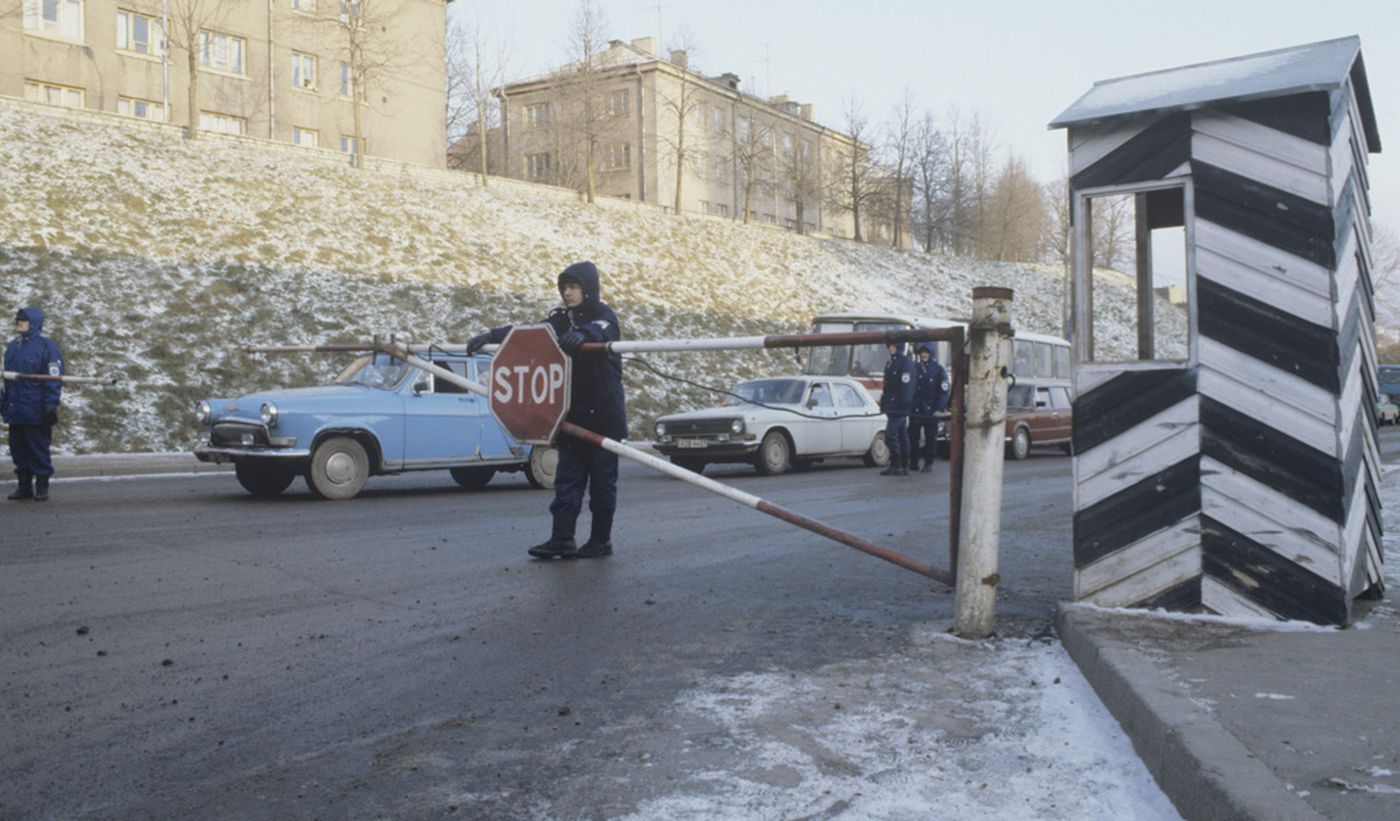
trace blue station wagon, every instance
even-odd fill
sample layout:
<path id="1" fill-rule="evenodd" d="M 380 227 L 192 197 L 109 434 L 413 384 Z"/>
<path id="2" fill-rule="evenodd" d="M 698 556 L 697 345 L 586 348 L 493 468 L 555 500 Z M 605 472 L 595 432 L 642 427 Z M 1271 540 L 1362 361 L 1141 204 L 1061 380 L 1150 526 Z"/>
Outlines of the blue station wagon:
<path id="1" fill-rule="evenodd" d="M 211 399 L 198 403 L 195 419 L 209 430 L 209 442 L 194 451 L 200 461 L 234 464 L 238 481 L 249 493 L 261 497 L 277 496 L 301 475 L 315 497 L 347 500 L 358 494 L 370 476 L 421 470 L 447 469 L 458 484 L 469 489 L 482 489 L 497 472 L 522 471 L 534 487 L 552 487 L 557 456 L 553 448 L 520 444 L 510 437 L 491 416 L 486 399 L 386 354 L 367 354 L 356 359 L 330 384 L 315 387 L 266 391 L 231 399 Z M 489 378 L 490 356 L 434 353 L 431 362 L 482 384 Z"/>

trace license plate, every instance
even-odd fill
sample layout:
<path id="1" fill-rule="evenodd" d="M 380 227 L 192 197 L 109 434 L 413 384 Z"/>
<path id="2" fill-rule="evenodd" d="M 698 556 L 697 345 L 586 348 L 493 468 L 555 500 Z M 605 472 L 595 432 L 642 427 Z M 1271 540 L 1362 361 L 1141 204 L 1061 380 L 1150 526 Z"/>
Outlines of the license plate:
<path id="1" fill-rule="evenodd" d="M 702 439 L 687 439 L 683 438 L 677 440 L 677 446 L 680 448 L 690 449 L 699 448 L 705 448 L 708 444 L 706 440 Z"/>

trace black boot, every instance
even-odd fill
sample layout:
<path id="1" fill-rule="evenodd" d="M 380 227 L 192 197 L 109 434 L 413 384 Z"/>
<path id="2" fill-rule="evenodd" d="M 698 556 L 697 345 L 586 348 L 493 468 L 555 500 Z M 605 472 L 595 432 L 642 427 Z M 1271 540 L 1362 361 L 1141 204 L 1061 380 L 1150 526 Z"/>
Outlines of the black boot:
<path id="1" fill-rule="evenodd" d="M 898 468 L 894 462 L 891 462 L 885 469 L 881 471 L 879 475 L 884 476 L 894 476 L 898 475 Z"/>
<path id="2" fill-rule="evenodd" d="M 49 476 L 38 476 L 35 480 L 34 501 L 48 501 Z"/>
<path id="3" fill-rule="evenodd" d="M 577 514 L 558 513 L 554 515 L 550 540 L 527 549 L 530 556 L 543 559 L 562 558 L 575 558 L 577 548 L 574 537 L 574 533 Z"/>
<path id="4" fill-rule="evenodd" d="M 34 497 L 33 486 L 33 474 L 25 469 L 16 471 L 18 479 L 18 486 L 16 490 L 6 498 L 10 500 L 21 500 L 30 499 Z"/>
<path id="5" fill-rule="evenodd" d="M 577 549 L 576 557 L 580 558 L 593 558 L 612 555 L 612 547 L 610 538 L 613 514 L 594 514 L 592 520 L 590 531 L 590 537 L 586 543 Z"/>
<path id="6" fill-rule="evenodd" d="M 921 470 L 922 473 L 931 473 L 933 469 L 933 465 L 931 460 L 925 463 Z"/>

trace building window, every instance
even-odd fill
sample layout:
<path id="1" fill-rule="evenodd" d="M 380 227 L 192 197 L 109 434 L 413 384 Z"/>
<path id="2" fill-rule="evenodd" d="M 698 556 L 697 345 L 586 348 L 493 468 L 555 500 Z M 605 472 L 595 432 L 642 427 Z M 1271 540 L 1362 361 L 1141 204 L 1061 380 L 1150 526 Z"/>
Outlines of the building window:
<path id="1" fill-rule="evenodd" d="M 341 23 L 348 24 L 351 18 L 360 18 L 361 8 L 360 0 L 340 0 L 340 4 L 339 18 Z"/>
<path id="2" fill-rule="evenodd" d="M 607 96 L 606 101 L 606 114 L 610 116 L 619 116 L 628 114 L 629 104 L 629 91 L 625 89 L 610 92 Z"/>
<path id="3" fill-rule="evenodd" d="M 358 143 L 355 137 L 347 135 L 341 135 L 340 140 L 340 151 L 350 157 L 351 164 L 353 165 L 354 159 L 358 153 Z"/>
<path id="4" fill-rule="evenodd" d="M 316 0 L 290 0 L 292 9 L 307 14 L 315 14 Z"/>
<path id="5" fill-rule="evenodd" d="M 782 157 L 789 158 L 793 157 L 794 141 L 792 135 L 784 133 L 781 137 L 781 143 Z"/>
<path id="6" fill-rule="evenodd" d="M 740 142 L 747 142 L 750 138 L 752 131 L 751 120 L 747 118 L 740 118 L 737 122 L 737 137 Z"/>
<path id="7" fill-rule="evenodd" d="M 551 104 L 547 102 L 535 104 L 525 106 L 526 124 L 528 128 L 539 128 L 548 126 L 551 121 Z"/>
<path id="8" fill-rule="evenodd" d="M 725 129 L 724 116 L 722 109 L 716 107 L 711 110 L 711 130 L 717 133 L 723 133 Z"/>
<path id="9" fill-rule="evenodd" d="M 607 146 L 606 164 L 606 168 L 610 170 L 620 170 L 630 168 L 630 143 L 617 143 Z"/>
<path id="10" fill-rule="evenodd" d="M 162 52 L 162 40 L 160 22 L 154 18 L 134 12 L 119 10 L 117 14 L 117 49 L 147 55 L 160 56 Z"/>
<path id="11" fill-rule="evenodd" d="M 540 153 L 538 154 L 530 154 L 525 156 L 526 166 L 526 178 L 532 180 L 540 180 L 547 179 L 551 172 L 551 157 L 549 153 Z"/>
<path id="12" fill-rule="evenodd" d="M 236 74 L 243 74 L 246 43 L 244 38 L 207 31 L 200 31 L 200 65 L 204 67 Z"/>
<path id="13" fill-rule="evenodd" d="M 811 158 L 812 154 L 812 142 L 807 140 L 802 140 L 799 144 L 799 159 L 805 162 Z"/>
<path id="14" fill-rule="evenodd" d="M 340 96 L 348 98 L 352 96 L 353 85 L 350 64 L 342 62 L 340 65 Z"/>
<path id="15" fill-rule="evenodd" d="M 714 179 L 722 181 L 726 180 L 730 177 L 728 157 L 719 155 L 711 154 L 709 158 L 709 170 L 710 176 Z"/>
<path id="16" fill-rule="evenodd" d="M 729 217 L 729 206 L 726 204 L 718 204 L 718 213 L 720 216 Z"/>
<path id="17" fill-rule="evenodd" d="M 246 119 L 239 117 L 215 112 L 201 111 L 200 116 L 200 129 L 210 132 L 239 135 L 246 134 Z"/>
<path id="18" fill-rule="evenodd" d="M 34 102 L 72 108 L 84 108 L 84 91 L 80 88 L 63 86 L 45 82 L 26 80 L 25 85 L 25 99 Z"/>
<path id="19" fill-rule="evenodd" d="M 316 85 L 316 56 L 293 51 L 292 56 L 292 88 L 312 90 Z"/>
<path id="20" fill-rule="evenodd" d="M 163 103 L 135 98 L 120 97 L 117 102 L 117 113 L 124 116 L 128 116 L 140 119 L 156 121 L 166 121 Z"/>
<path id="21" fill-rule="evenodd" d="M 83 41 L 83 0 L 23 0 L 23 28 L 29 31 L 76 41 Z"/>
<path id="22" fill-rule="evenodd" d="M 319 140 L 319 132 L 316 130 L 293 126 L 293 143 L 302 147 L 314 148 L 318 146 Z"/>

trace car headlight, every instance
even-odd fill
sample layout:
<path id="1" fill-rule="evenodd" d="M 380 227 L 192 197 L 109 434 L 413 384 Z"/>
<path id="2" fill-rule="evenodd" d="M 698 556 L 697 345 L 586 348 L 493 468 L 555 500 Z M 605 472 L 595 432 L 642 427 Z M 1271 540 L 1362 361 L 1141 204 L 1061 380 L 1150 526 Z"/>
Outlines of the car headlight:
<path id="1" fill-rule="evenodd" d="M 666 432 L 666 424 L 663 422 L 657 422 L 655 425 L 655 432 L 657 436 L 664 436 Z"/>
<path id="2" fill-rule="evenodd" d="M 260 418 L 263 424 L 270 428 L 275 427 L 278 419 L 278 411 L 275 405 L 271 403 L 263 403 L 260 409 Z"/>
<path id="3" fill-rule="evenodd" d="M 744 423 L 742 419 L 735 419 L 731 421 L 730 430 L 735 434 L 741 434 L 744 430 Z"/>
<path id="4" fill-rule="evenodd" d="M 199 424 L 203 425 L 209 423 L 212 417 L 212 409 L 210 405 L 207 401 L 200 401 L 196 407 L 194 415 L 195 421 Z"/>

